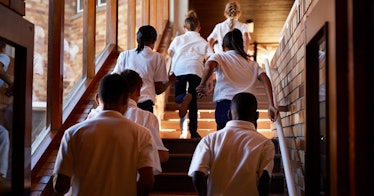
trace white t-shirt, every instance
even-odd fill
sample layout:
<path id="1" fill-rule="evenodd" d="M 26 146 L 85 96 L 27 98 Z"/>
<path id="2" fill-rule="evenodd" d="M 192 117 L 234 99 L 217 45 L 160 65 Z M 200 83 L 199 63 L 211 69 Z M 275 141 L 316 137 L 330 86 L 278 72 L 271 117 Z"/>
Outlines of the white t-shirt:
<path id="1" fill-rule="evenodd" d="M 153 139 L 157 148 L 157 150 L 168 151 L 169 151 L 164 145 L 160 137 L 159 132 L 159 123 L 157 117 L 152 113 L 148 111 L 138 108 L 136 102 L 132 99 L 128 99 L 128 107 L 124 115 L 127 119 L 131 120 L 136 123 L 143 126 L 148 129 L 151 133 Z M 88 114 L 87 119 L 93 118 L 95 116 L 101 111 L 102 111 L 102 107 L 98 106 L 97 108 L 91 109 L 90 113 Z"/>
<path id="2" fill-rule="evenodd" d="M 164 145 L 160 137 L 159 132 L 159 123 L 157 117 L 152 113 L 148 111 L 138 108 L 136 103 L 133 99 L 129 99 L 128 104 L 128 108 L 125 113 L 124 116 L 140 125 L 144 126 L 145 127 L 150 131 L 158 150 L 167 151 L 169 151 Z"/>
<path id="3" fill-rule="evenodd" d="M 138 169 L 145 167 L 152 167 L 155 174 L 161 173 L 161 168 L 157 150 L 153 143 L 151 135 L 147 129 L 125 118 L 120 112 L 106 110 L 101 112 L 96 116 L 90 119 L 77 124 L 65 131 L 57 156 L 54 171 L 54 173 L 59 173 L 73 178 L 72 185 L 72 195 L 124 195 L 136 195 L 137 191 L 137 175 Z"/>
<path id="4" fill-rule="evenodd" d="M 242 92 L 254 93 L 256 81 L 258 81 L 258 76 L 264 72 L 257 62 L 245 59 L 234 50 L 232 50 L 222 53 L 216 53 L 209 58 L 208 61 L 214 61 L 218 63 L 218 64 L 214 71 L 216 75 L 216 82 L 214 90 L 213 101 L 217 102 L 224 99 L 231 100 L 235 94 Z"/>
<path id="5" fill-rule="evenodd" d="M 3 68 L 5 72 L 7 71 L 10 63 L 10 59 L 8 55 L 4 54 L 0 54 L 0 61 L 4 66 Z M 1 78 L 0 80 L 0 87 L 2 87 L 4 83 L 4 82 Z"/>
<path id="6" fill-rule="evenodd" d="M 165 59 L 163 55 L 157 52 L 154 52 L 149 46 L 145 46 L 143 50 L 139 53 L 136 52 L 136 49 L 128 50 L 121 52 L 119 56 L 115 67 L 112 73 L 117 73 L 119 74 L 126 69 L 130 69 L 136 71 L 141 77 L 143 81 L 143 85 L 141 89 L 141 95 L 138 102 L 142 102 L 150 100 L 155 104 L 156 96 L 155 87 L 154 82 L 161 82 L 165 83 L 168 82 L 168 76 Z"/>
<path id="7" fill-rule="evenodd" d="M 229 196 L 233 195 L 237 196 L 258 195 L 257 185 L 257 181 L 264 170 L 268 171 L 271 177 L 274 161 L 275 149 L 272 141 L 256 131 L 254 124 L 250 122 L 237 120 L 230 120 L 222 130 L 209 134 L 201 139 L 195 150 L 188 173 L 191 177 L 196 170 L 208 175 L 208 186 L 207 184 L 208 195 L 214 196 L 216 195 Z"/>
<path id="8" fill-rule="evenodd" d="M 207 38 L 208 41 L 211 38 L 213 38 L 218 41 L 218 43 L 214 45 L 214 49 L 215 53 L 223 52 L 222 43 L 224 37 L 230 30 L 230 25 L 229 27 L 230 21 L 230 19 L 229 18 L 224 21 L 220 23 L 216 24 L 213 30 L 209 36 Z M 242 33 L 243 35 L 246 31 L 248 33 L 249 39 L 250 37 L 248 30 L 247 25 L 238 21 L 239 20 L 234 19 L 233 21 L 234 23 L 233 28 L 235 28 L 239 29 Z"/>
<path id="9" fill-rule="evenodd" d="M 204 62 L 207 58 L 213 54 L 213 52 L 208 43 L 205 39 L 201 37 L 199 33 L 194 31 L 188 31 L 183 34 L 174 38 L 170 45 L 168 50 L 168 54 L 172 57 L 171 71 L 177 76 L 191 74 L 197 75 L 202 78 Z"/>

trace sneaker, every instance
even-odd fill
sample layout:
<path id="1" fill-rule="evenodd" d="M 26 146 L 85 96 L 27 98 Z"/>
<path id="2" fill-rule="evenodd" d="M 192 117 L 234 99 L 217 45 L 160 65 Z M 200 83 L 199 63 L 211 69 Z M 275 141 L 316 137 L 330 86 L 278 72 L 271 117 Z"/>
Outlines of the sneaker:
<path id="1" fill-rule="evenodd" d="M 191 133 L 191 140 L 192 138 L 197 139 L 201 139 L 201 135 L 200 137 L 199 133 L 195 132 L 196 133 Z"/>
<path id="2" fill-rule="evenodd" d="M 185 116 L 189 107 L 189 103 L 190 103 L 192 99 L 192 95 L 188 93 L 187 93 L 184 98 L 182 103 L 179 106 L 179 117 L 182 118 Z"/>

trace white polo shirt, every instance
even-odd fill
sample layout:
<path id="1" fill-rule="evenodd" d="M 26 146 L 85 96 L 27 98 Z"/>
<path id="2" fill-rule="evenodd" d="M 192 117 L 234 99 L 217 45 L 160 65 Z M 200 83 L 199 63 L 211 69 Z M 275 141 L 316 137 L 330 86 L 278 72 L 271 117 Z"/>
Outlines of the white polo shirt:
<path id="1" fill-rule="evenodd" d="M 197 75 L 201 78 L 203 73 L 204 62 L 207 58 L 213 54 L 213 52 L 208 43 L 205 39 L 201 37 L 199 33 L 194 31 L 187 31 L 181 35 L 174 38 L 169 47 L 168 52 L 169 56 L 172 58 L 171 71 L 177 76 L 191 74 Z"/>
<path id="2" fill-rule="evenodd" d="M 128 195 L 136 195 L 137 191 L 137 170 L 144 167 L 152 167 L 156 175 L 161 171 L 161 167 L 157 151 L 152 141 L 152 137 L 147 129 L 125 118 L 120 112 L 106 110 L 101 112 L 91 119 L 86 120 L 71 127 L 64 133 L 57 156 L 54 170 L 54 174 L 59 173 L 73 178 L 72 185 L 72 195 L 121 195 L 125 193 Z"/>
<path id="3" fill-rule="evenodd" d="M 214 71 L 216 75 L 216 82 L 214 90 L 213 101 L 217 102 L 224 99 L 231 100 L 235 94 L 242 92 L 248 92 L 253 94 L 255 85 L 259 75 L 264 72 L 257 62 L 245 59 L 234 50 L 232 50 L 222 53 L 216 53 L 209 58 L 208 61 L 214 61 L 218 63 L 218 64 Z"/>
<path id="4" fill-rule="evenodd" d="M 128 50 L 121 52 L 119 56 L 115 67 L 112 73 L 120 73 L 126 69 L 130 69 L 135 71 L 141 76 L 143 81 L 143 85 L 141 89 L 141 95 L 138 102 L 142 102 L 150 100 L 155 104 L 156 95 L 154 82 L 161 82 L 165 83 L 168 82 L 168 76 L 165 59 L 163 55 L 157 52 L 154 52 L 149 46 L 145 46 L 143 50 L 139 53 L 136 52 L 136 49 Z"/>
<path id="5" fill-rule="evenodd" d="M 125 113 L 124 116 L 129 119 L 145 127 L 150 131 L 158 150 L 167 151 L 169 151 L 164 145 L 160 137 L 159 132 L 159 123 L 157 117 L 152 113 L 148 111 L 138 108 L 136 103 L 133 99 L 129 99 L 128 102 L 128 108 Z"/>
<path id="6" fill-rule="evenodd" d="M 211 38 L 213 38 L 218 41 L 218 43 L 214 45 L 214 50 L 216 53 L 221 52 L 223 52 L 222 43 L 224 37 L 226 33 L 228 33 L 230 30 L 230 20 L 228 17 L 226 20 L 220 23 L 216 24 L 213 30 L 209 36 L 207 38 L 208 41 Z M 243 35 L 246 31 L 248 33 L 249 37 L 250 38 L 251 38 L 248 31 L 247 25 L 235 19 L 234 18 L 233 23 L 234 23 L 233 28 L 235 28 L 239 29 L 242 33 Z"/>
<path id="7" fill-rule="evenodd" d="M 244 196 L 251 195 L 258 196 L 257 181 L 264 170 L 268 171 L 271 177 L 274 162 L 275 148 L 272 141 L 256 131 L 254 124 L 250 122 L 237 120 L 230 120 L 222 130 L 209 134 L 201 139 L 195 150 L 188 173 L 191 177 L 196 170 L 208 175 L 208 183 L 207 187 L 208 195 L 215 196 L 215 195 L 228 196 Z"/>
<path id="8" fill-rule="evenodd" d="M 143 126 L 148 129 L 151 133 L 153 139 L 157 148 L 157 150 L 168 151 L 169 151 L 164 145 L 160 137 L 159 132 L 159 123 L 157 117 L 152 113 L 148 111 L 138 108 L 136 102 L 132 99 L 128 98 L 128 107 L 124 115 L 127 119 L 131 120 L 136 123 Z M 97 115 L 97 114 L 103 110 L 101 106 L 99 106 L 91 110 L 89 114 L 88 113 L 87 119 L 90 119 Z"/>

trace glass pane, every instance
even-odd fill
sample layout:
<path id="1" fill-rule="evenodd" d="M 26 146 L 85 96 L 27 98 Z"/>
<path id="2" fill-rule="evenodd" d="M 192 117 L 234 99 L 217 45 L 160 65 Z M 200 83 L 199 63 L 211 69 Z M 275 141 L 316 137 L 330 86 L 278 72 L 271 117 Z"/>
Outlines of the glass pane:
<path id="1" fill-rule="evenodd" d="M 26 1 L 26 14 L 25 18 L 35 25 L 34 40 L 34 61 L 33 76 L 32 115 L 32 152 L 33 152 L 41 140 L 45 136 L 46 132 L 46 121 L 47 82 L 47 73 L 48 31 L 48 8 L 49 6 L 48 1 L 44 1 L 36 3 L 33 1 Z"/>
<path id="2" fill-rule="evenodd" d="M 13 114 L 13 93 L 14 69 L 14 48 L 6 43 L 6 41 L 0 38 L 0 102 L 0 183 L 4 183 L 5 187 L 10 188 L 11 174 L 11 161 L 12 147 L 11 149 L 13 126 L 12 122 Z M 0 195 L 2 192 L 0 190 Z"/>
<path id="3" fill-rule="evenodd" d="M 83 49 L 83 14 L 75 14 L 76 7 L 76 3 L 73 1 L 66 1 L 65 6 L 64 34 L 64 48 L 63 71 L 63 105 L 65 106 L 70 100 L 74 93 L 74 87 L 82 77 L 82 73 L 83 69 L 82 67 L 83 63 L 82 53 Z"/>
<path id="4" fill-rule="evenodd" d="M 96 57 L 101 54 L 101 53 L 104 49 L 106 46 L 106 14 L 107 12 L 105 4 L 98 4 L 101 6 L 97 7 L 96 16 L 96 53 Z"/>
<path id="5" fill-rule="evenodd" d="M 119 4 L 118 9 L 118 44 L 120 49 L 126 49 L 128 48 L 127 37 L 127 33 L 128 29 L 127 25 L 128 17 L 128 0 L 119 0 L 118 3 Z"/>

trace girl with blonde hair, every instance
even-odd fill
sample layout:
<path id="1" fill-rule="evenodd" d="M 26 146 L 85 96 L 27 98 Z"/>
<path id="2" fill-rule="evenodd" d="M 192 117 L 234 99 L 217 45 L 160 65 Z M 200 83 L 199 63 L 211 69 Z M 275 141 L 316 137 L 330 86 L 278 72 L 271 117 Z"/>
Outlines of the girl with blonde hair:
<path id="1" fill-rule="evenodd" d="M 244 44 L 244 51 L 248 51 L 249 47 L 249 43 L 251 38 L 246 24 L 241 22 L 238 20 L 241 14 L 240 7 L 238 3 L 234 1 L 231 1 L 226 4 L 225 8 L 224 15 L 226 18 L 226 20 L 220 23 L 216 24 L 212 32 L 207 38 L 208 41 L 210 45 L 214 50 L 215 53 L 222 52 L 223 52 L 222 43 L 223 38 L 227 32 L 231 31 L 235 28 L 240 30 L 242 33 Z"/>

